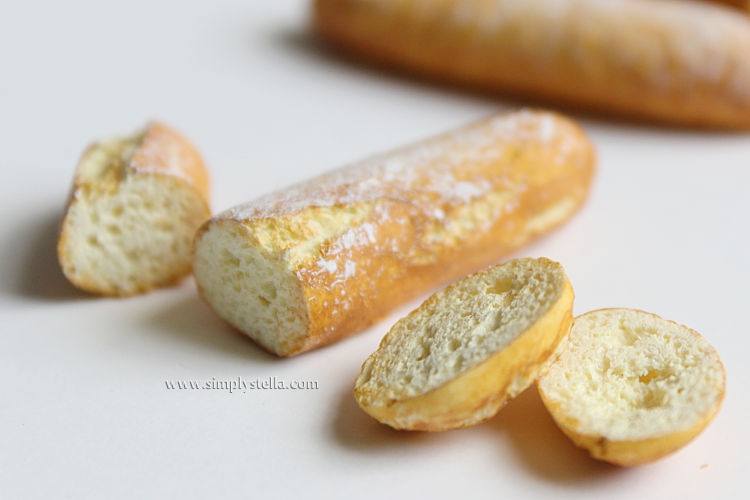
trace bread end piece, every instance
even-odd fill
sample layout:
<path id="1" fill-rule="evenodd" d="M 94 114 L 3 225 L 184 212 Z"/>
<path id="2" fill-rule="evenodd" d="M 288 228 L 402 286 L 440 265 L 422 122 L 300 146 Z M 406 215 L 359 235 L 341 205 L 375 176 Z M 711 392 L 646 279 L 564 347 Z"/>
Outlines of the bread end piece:
<path id="1" fill-rule="evenodd" d="M 436 293 L 411 313 L 396 323 L 382 341 L 377 351 L 366 360 L 355 384 L 354 395 L 363 410 L 379 421 L 397 429 L 409 430 L 440 431 L 474 425 L 493 417 L 507 401 L 519 394 L 534 382 L 545 361 L 568 332 L 572 321 L 573 289 L 561 265 L 545 258 L 513 260 L 471 275 Z"/>
<path id="2" fill-rule="evenodd" d="M 603 309 L 584 314 L 576 318 L 569 337 L 562 343 L 555 359 L 537 383 L 543 401 L 561 430 L 577 445 L 587 450 L 593 458 L 624 466 L 636 466 L 654 461 L 673 453 L 696 437 L 710 422 L 719 410 L 725 391 L 725 372 L 717 352 L 698 332 L 650 313 L 629 309 Z"/>
<path id="3" fill-rule="evenodd" d="M 188 140 L 166 125 L 155 121 L 133 136 L 105 140 L 95 143 L 84 152 L 76 170 L 72 194 L 62 221 L 57 248 L 59 262 L 65 276 L 75 286 L 90 293 L 112 296 L 128 296 L 175 283 L 191 272 L 192 241 L 196 230 L 210 215 L 208 197 L 208 175 L 201 156 Z"/>

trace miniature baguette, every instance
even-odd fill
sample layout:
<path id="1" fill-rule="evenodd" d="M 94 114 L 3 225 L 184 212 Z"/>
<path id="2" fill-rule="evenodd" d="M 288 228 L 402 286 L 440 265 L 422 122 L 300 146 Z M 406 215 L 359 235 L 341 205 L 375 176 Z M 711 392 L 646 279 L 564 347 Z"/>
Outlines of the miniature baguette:
<path id="1" fill-rule="evenodd" d="M 436 293 L 408 315 L 397 322 L 383 339 L 379 347 L 365 362 L 355 384 L 354 395 L 362 409 L 380 422 L 401 430 L 441 431 L 475 425 L 492 417 L 511 399 L 533 384 L 546 361 L 570 330 L 574 295 L 572 287 L 561 265 L 546 258 L 527 258 L 515 260 L 477 272 Z"/>
<path id="2" fill-rule="evenodd" d="M 750 18 L 744 13 L 709 3 L 662 0 L 435 0 L 428 2 L 416 0 L 317 0 L 314 5 L 314 22 L 319 34 L 336 46 L 368 59 L 431 77 L 496 92 L 532 97 L 609 114 L 678 125 L 735 130 L 750 130 Z"/>
<path id="3" fill-rule="evenodd" d="M 64 274 L 73 285 L 90 293 L 114 296 L 128 296 L 175 283 L 191 272 L 192 242 L 196 230 L 210 215 L 207 171 L 199 153 L 189 141 L 165 124 L 154 122 L 132 136 L 105 140 L 95 143 L 86 150 L 77 166 L 72 193 L 62 221 L 58 244 L 58 259 Z"/>
<path id="4" fill-rule="evenodd" d="M 553 113 L 522 111 L 487 118 L 470 126 L 343 168 L 221 213 L 203 225 L 196 236 L 194 272 L 199 291 L 218 314 L 266 349 L 281 356 L 293 355 L 333 342 L 368 327 L 410 299 L 500 259 L 564 222 L 580 207 L 588 193 L 595 166 L 594 146 L 574 122 Z"/>
<path id="5" fill-rule="evenodd" d="M 643 311 L 624 309 L 605 309 L 586 313 L 576 318 L 569 336 L 562 342 L 556 354 L 537 383 L 543 402 L 563 432 L 595 458 L 624 466 L 634 466 L 654 461 L 674 452 L 695 438 L 710 422 L 719 410 L 725 391 L 725 371 L 716 351 L 698 332 Z"/>

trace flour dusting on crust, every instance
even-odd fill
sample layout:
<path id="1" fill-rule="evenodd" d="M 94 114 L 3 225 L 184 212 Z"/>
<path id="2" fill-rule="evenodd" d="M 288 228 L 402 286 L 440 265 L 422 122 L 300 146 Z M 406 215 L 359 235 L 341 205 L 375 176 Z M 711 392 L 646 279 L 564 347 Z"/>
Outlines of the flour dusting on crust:
<path id="1" fill-rule="evenodd" d="M 507 146 L 517 147 L 526 143 L 555 143 L 560 155 L 554 162 L 561 163 L 566 160 L 571 146 L 568 134 L 560 134 L 556 127 L 556 120 L 550 115 L 526 110 L 517 113 L 499 116 L 478 122 L 456 132 L 441 135 L 426 141 L 340 168 L 313 179 L 232 208 L 217 217 L 240 221 L 282 216 L 310 207 L 322 207 L 367 202 L 378 199 L 410 200 L 417 196 L 426 203 L 419 206 L 428 207 L 438 219 L 444 212 L 443 206 L 464 204 L 483 196 L 496 187 L 483 176 L 472 174 L 489 163 L 495 162 L 505 154 Z"/>

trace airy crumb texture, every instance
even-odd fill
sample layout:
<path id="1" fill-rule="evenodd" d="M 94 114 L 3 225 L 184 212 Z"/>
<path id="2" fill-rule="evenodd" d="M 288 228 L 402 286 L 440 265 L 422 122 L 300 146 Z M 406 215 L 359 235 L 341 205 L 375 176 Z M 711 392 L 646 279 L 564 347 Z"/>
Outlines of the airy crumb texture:
<path id="1" fill-rule="evenodd" d="M 201 233 L 194 257 L 194 271 L 201 295 L 209 298 L 211 305 L 220 316 L 249 334 L 256 341 L 278 355 L 289 350 L 307 331 L 310 320 L 302 288 L 284 260 L 269 252 L 250 236 L 250 232 L 245 225 L 223 221 L 209 226 Z"/>
<path id="2" fill-rule="evenodd" d="M 102 141 L 89 148 L 84 154 L 77 169 L 73 193 L 62 224 L 58 247 L 59 260 L 64 274 L 75 286 L 92 293 L 120 296 L 131 295 L 173 283 L 190 273 L 192 240 L 198 226 L 210 216 L 207 198 L 207 177 L 203 163 L 195 150 L 186 140 L 164 125 L 155 123 L 132 137 Z"/>
<path id="3" fill-rule="evenodd" d="M 561 429 L 596 458 L 622 465 L 636 465 L 658 459 L 680 448 L 702 431 L 719 409 L 725 391 L 725 376 L 723 366 L 717 353 L 700 334 L 688 328 L 646 312 L 627 309 L 606 309 L 588 313 L 576 318 L 570 336 L 561 344 L 558 355 L 537 383 L 543 400 Z"/>
<path id="4" fill-rule="evenodd" d="M 514 260 L 468 276 L 434 295 L 407 316 L 396 323 L 382 341 L 379 349 L 367 359 L 355 384 L 355 397 L 362 408 L 378 420 L 399 429 L 426 430 L 441 430 L 472 425 L 492 417 L 505 402 L 533 383 L 541 366 L 570 328 L 573 292 L 563 269 L 558 263 L 543 258 Z"/>

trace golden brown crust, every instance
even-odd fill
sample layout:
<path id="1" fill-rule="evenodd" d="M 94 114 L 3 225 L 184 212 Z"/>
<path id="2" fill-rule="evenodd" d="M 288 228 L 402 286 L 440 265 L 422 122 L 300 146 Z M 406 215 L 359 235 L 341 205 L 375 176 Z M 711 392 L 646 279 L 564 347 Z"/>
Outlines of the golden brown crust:
<path id="1" fill-rule="evenodd" d="M 595 168 L 595 149 L 581 129 L 572 121 L 552 113 L 524 111 L 498 116 L 407 148 L 346 167 L 215 216 L 198 232 L 197 243 L 215 224 L 230 224 L 246 232 L 249 245 L 266 246 L 280 261 L 287 258 L 292 244 L 280 238 L 283 232 L 297 234 L 295 245 L 318 237 L 310 228 L 319 226 L 320 221 L 352 214 L 352 221 L 316 245 L 308 254 L 287 265 L 304 293 L 309 324 L 293 341 L 285 341 L 284 347 L 261 341 L 263 347 L 283 356 L 294 355 L 333 342 L 368 327 L 410 299 L 496 261 L 563 223 L 579 208 L 587 196 Z M 258 341 L 259 335 L 252 328 L 234 321 L 235 326 Z M 210 304 L 215 305 L 197 275 L 198 284 Z M 273 227 L 268 236 L 261 237 L 261 228 Z"/>
<path id="2" fill-rule="evenodd" d="M 625 467 L 633 467 L 647 464 L 663 458 L 673 453 L 684 446 L 698 436 L 712 420 L 716 413 L 709 415 L 690 429 L 655 438 L 632 441 L 616 441 L 610 440 L 603 436 L 588 435 L 575 432 L 573 427 L 558 423 L 560 429 L 577 446 L 587 451 L 592 458 Z M 545 405 L 551 413 L 555 413 L 555 406 L 543 398 Z"/>
<path id="3" fill-rule="evenodd" d="M 680 2 L 574 0 L 570 2 L 543 0 L 436 0 L 428 4 L 412 0 L 316 0 L 313 19 L 318 32 L 336 46 L 375 61 L 435 78 L 498 92 L 529 96 L 612 114 L 687 126 L 746 130 L 750 128 L 750 59 L 744 56 L 750 43 L 750 17 L 706 3 Z"/>
<path id="4" fill-rule="evenodd" d="M 192 218 L 196 227 L 210 216 L 208 171 L 199 152 L 188 139 L 164 123 L 153 121 L 132 137 L 115 140 L 130 144 L 129 148 L 110 154 L 111 168 L 105 168 L 103 175 L 93 175 L 86 164 L 99 147 L 99 143 L 92 144 L 83 153 L 76 169 L 72 190 L 64 211 L 59 230 L 57 250 L 59 263 L 67 279 L 77 288 L 93 294 L 113 296 L 128 296 L 175 284 L 191 272 L 191 263 L 189 259 L 175 259 L 166 271 L 153 280 L 146 280 L 128 286 L 104 278 L 92 270 L 75 269 L 73 253 L 79 251 L 80 245 L 70 239 L 79 236 L 70 224 L 69 216 L 75 205 L 88 195 L 116 194 L 125 180 L 138 177 L 168 178 L 177 188 L 193 192 L 196 205 L 191 207 L 184 216 Z M 165 253 L 174 252 L 174 247 L 170 244 L 163 247 Z"/>
<path id="5" fill-rule="evenodd" d="M 178 178 L 183 180 L 199 192 L 204 199 L 209 200 L 209 179 L 208 172 L 202 157 L 191 141 L 171 127 L 159 121 L 152 121 L 145 128 L 140 145 L 135 151 L 128 166 L 136 172 L 160 174 Z"/>

